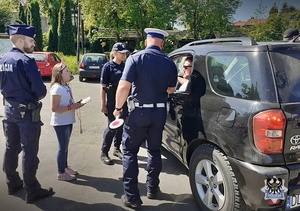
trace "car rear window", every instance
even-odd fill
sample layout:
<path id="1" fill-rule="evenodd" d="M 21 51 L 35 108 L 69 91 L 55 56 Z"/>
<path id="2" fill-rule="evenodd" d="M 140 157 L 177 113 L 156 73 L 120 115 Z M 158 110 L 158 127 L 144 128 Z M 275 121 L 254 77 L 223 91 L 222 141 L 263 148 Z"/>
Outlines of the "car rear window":
<path id="1" fill-rule="evenodd" d="M 215 92 L 221 95 L 250 100 L 270 102 L 276 102 L 277 100 L 270 63 L 267 54 L 264 52 L 222 52 L 218 53 L 210 53 L 207 58 L 207 65 L 210 84 Z"/>
<path id="2" fill-rule="evenodd" d="M 270 53 L 270 57 L 272 61 L 274 67 L 276 83 L 278 88 L 279 96 L 281 103 L 287 103 L 300 102 L 300 48 L 296 47 L 290 47 L 278 49 Z"/>
<path id="3" fill-rule="evenodd" d="M 50 54 L 50 57 L 53 62 L 61 62 L 60 58 L 55 54 Z"/>
<path id="4" fill-rule="evenodd" d="M 7 52 L 12 48 L 12 44 L 10 40 L 11 39 L 2 39 L 1 37 L 0 42 L 0 55 Z"/>
<path id="5" fill-rule="evenodd" d="M 35 53 L 31 54 L 26 54 L 30 57 L 33 58 L 38 62 L 43 62 L 47 60 L 47 56 L 44 54 L 38 54 Z"/>
<path id="6" fill-rule="evenodd" d="M 107 61 L 105 56 L 99 55 L 85 55 L 82 60 L 83 63 L 87 63 L 89 62 L 102 64 L 107 62 L 105 61 Z"/>

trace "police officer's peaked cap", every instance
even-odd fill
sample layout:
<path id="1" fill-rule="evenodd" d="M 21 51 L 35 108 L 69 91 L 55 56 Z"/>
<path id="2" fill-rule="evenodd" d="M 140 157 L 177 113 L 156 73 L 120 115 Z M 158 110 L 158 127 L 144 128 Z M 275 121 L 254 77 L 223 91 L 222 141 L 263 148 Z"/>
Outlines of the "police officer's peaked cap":
<path id="1" fill-rule="evenodd" d="M 128 52 L 128 51 L 123 43 L 119 42 L 118 42 L 114 44 L 112 48 L 112 51 L 117 51 L 121 53 L 125 53 Z"/>
<path id="2" fill-rule="evenodd" d="M 154 28 L 145 28 L 145 33 L 147 33 L 147 37 L 154 37 L 159 38 L 163 40 L 164 40 L 164 37 L 167 37 L 169 34 L 165 31 L 160 29 Z"/>
<path id="3" fill-rule="evenodd" d="M 299 35 L 299 33 L 298 29 L 294 28 L 290 28 L 286 30 L 283 35 L 283 38 L 288 38 Z"/>
<path id="4" fill-rule="evenodd" d="M 33 38 L 35 37 L 35 34 L 36 32 L 34 27 L 26 25 L 9 25 L 8 27 L 7 25 L 6 31 L 10 37 L 12 35 L 18 34 L 26 36 Z"/>

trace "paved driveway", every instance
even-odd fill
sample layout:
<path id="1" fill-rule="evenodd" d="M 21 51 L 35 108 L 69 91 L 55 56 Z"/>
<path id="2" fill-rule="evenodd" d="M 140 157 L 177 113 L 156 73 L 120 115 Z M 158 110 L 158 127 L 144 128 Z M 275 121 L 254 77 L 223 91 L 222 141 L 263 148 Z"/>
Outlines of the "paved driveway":
<path id="1" fill-rule="evenodd" d="M 40 162 L 37 176 L 43 187 L 53 187 L 56 193 L 53 197 L 44 199 L 39 201 L 34 204 L 27 204 L 24 202 L 25 194 L 25 190 L 21 190 L 14 196 L 7 195 L 7 190 L 4 173 L 0 171 L 0 211 L 21 210 L 29 211 L 44 210 L 70 210 L 75 211 L 102 210 L 106 211 L 131 210 L 131 209 L 124 207 L 120 199 L 123 193 L 122 184 L 122 164 L 120 160 L 112 157 L 112 151 L 110 151 L 111 156 L 116 164 L 110 167 L 102 163 L 99 158 L 102 139 L 102 133 L 107 124 L 104 115 L 100 114 L 99 85 L 97 81 L 79 82 L 77 75 L 71 84 L 75 101 L 91 96 L 92 100 L 77 112 L 77 121 L 74 125 L 74 128 L 69 148 L 69 164 L 80 172 L 77 181 L 72 182 L 56 181 L 57 169 L 56 165 L 57 141 L 53 128 L 49 125 L 51 112 L 50 108 L 49 93 L 43 101 L 42 117 L 44 124 L 40 141 L 40 147 L 39 154 Z M 139 154 L 139 185 L 143 203 L 141 210 L 170 210 L 174 211 L 189 210 L 189 211 L 198 210 L 197 206 L 192 196 L 187 175 L 187 169 L 168 152 L 163 149 L 162 153 L 163 163 L 163 167 L 160 179 L 160 187 L 162 192 L 159 196 L 159 200 L 150 200 L 146 198 L 146 189 L 145 185 L 146 177 L 146 166 L 147 156 L 145 148 L 141 147 Z M 2 166 L 5 143 L 2 129 L 0 129 L 0 162 Z M 81 117 L 83 131 L 81 135 L 79 131 L 80 126 L 78 116 Z M 0 106 L 0 114 L 2 119 L 4 109 Z M 49 91 L 49 81 L 45 81 Z M 21 172 L 21 166 L 19 166 L 19 172 Z"/>

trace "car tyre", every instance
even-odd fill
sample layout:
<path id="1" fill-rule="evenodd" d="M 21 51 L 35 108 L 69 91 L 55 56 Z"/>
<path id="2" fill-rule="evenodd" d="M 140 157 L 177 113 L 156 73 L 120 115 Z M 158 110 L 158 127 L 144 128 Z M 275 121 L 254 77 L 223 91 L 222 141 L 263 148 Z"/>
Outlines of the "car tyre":
<path id="1" fill-rule="evenodd" d="M 189 167 L 189 176 L 191 188 L 193 194 L 196 201 L 198 205 L 202 211 L 233 211 L 246 210 L 245 205 L 242 198 L 240 194 L 239 188 L 234 173 L 226 155 L 218 149 L 212 145 L 202 145 L 195 150 L 192 155 Z"/>
<path id="2" fill-rule="evenodd" d="M 79 77 L 79 81 L 82 82 L 83 82 L 83 77 Z"/>

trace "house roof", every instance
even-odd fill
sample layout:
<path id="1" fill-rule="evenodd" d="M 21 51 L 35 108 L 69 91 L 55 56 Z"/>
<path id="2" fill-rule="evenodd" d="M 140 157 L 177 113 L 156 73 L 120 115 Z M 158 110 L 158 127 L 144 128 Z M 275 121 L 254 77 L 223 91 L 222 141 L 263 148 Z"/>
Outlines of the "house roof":
<path id="1" fill-rule="evenodd" d="M 248 27 L 257 25 L 262 23 L 266 21 L 266 19 L 257 19 L 253 17 L 252 17 L 246 21 L 239 21 L 234 23 L 233 26 L 236 27 Z"/>

